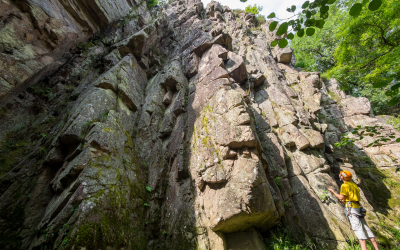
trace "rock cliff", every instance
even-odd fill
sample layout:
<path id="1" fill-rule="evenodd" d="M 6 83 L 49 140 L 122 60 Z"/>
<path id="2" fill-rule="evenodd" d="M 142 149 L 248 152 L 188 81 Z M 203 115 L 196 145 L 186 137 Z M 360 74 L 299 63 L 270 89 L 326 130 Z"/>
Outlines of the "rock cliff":
<path id="1" fill-rule="evenodd" d="M 382 119 L 373 115 L 368 99 L 346 96 L 335 80 L 323 81 L 318 72 L 305 72 L 293 67 L 292 49 L 271 48 L 269 44 L 277 36 L 268 31 L 268 25 L 257 26 L 253 14 L 234 15 L 229 8 L 213 1 L 205 7 L 199 0 L 179 0 L 148 10 L 143 0 L 66 1 L 1 0 L 0 5 L 0 93 L 2 97 L 0 117 L 1 152 L 0 157 L 0 249 L 266 249 L 261 235 L 281 223 L 291 228 L 296 236 L 320 248 L 341 249 L 353 235 L 341 206 L 332 195 L 326 192 L 327 188 L 339 189 L 338 173 L 342 168 L 352 172 L 356 183 L 361 187 L 363 204 L 368 210 L 367 220 L 376 233 L 380 244 L 393 247 L 397 245 L 398 232 L 400 177 L 396 170 L 400 163 L 400 146 L 394 139 L 379 146 L 366 147 L 376 139 L 367 135 L 353 146 L 334 147 L 343 134 L 358 126 L 383 126 L 382 134 L 399 133 Z"/>

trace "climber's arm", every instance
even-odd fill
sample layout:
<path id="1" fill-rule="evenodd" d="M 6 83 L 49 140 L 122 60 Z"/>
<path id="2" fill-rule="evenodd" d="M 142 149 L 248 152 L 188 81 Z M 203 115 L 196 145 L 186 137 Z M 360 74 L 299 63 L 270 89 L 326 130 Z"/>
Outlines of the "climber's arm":
<path id="1" fill-rule="evenodd" d="M 334 195 L 335 195 L 336 198 L 340 200 L 342 200 L 346 198 L 346 196 L 342 194 L 337 194 L 333 189 L 329 188 L 328 190 Z"/>

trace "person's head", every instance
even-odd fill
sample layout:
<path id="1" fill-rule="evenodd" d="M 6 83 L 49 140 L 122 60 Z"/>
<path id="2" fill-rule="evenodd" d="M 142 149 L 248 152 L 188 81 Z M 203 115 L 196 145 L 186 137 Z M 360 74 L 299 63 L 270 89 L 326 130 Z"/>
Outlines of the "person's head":
<path id="1" fill-rule="evenodd" d="M 344 171 L 340 171 L 339 178 L 343 181 L 350 181 L 352 179 L 352 175 L 351 172 L 350 172 L 346 170 L 342 170 Z"/>

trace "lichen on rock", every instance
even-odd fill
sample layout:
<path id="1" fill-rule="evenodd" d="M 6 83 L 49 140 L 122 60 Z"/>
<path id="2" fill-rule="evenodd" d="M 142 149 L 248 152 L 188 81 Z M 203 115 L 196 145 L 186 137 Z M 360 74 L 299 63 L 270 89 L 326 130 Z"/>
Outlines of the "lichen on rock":
<path id="1" fill-rule="evenodd" d="M 268 30 L 268 24 L 256 26 L 253 14 L 241 14 L 237 20 L 230 8 L 213 1 L 205 7 L 199 0 L 176 0 L 147 10 L 146 1 L 118 0 L 114 1 L 54 1 L 52 5 L 29 1 L 4 1 L 0 3 L 0 16 L 9 18 L 0 32 L 0 96 L 2 102 L 0 117 L 1 163 L 0 196 L 0 235 L 0 249 L 264 249 L 263 234 L 280 223 L 291 228 L 295 235 L 321 248 L 342 249 L 348 239 L 353 237 L 342 207 L 332 195 L 326 192 L 327 188 L 339 189 L 338 172 L 343 169 L 351 171 L 356 184 L 360 186 L 363 204 L 368 210 L 367 220 L 377 234 L 378 243 L 390 247 L 396 247 L 396 222 L 399 218 L 398 180 L 395 168 L 400 164 L 400 145 L 393 140 L 378 146 L 366 147 L 376 139 L 368 135 L 354 145 L 339 148 L 334 146 L 345 133 L 358 126 L 379 125 L 399 136 L 399 132 L 378 117 L 374 117 L 368 99 L 346 96 L 335 80 L 324 81 L 318 72 L 303 72 L 294 67 L 291 48 L 273 49 L 269 45 L 277 36 Z M 89 43 L 76 45 L 98 30 Z M 17 18 L 26 26 L 17 27 Z"/>

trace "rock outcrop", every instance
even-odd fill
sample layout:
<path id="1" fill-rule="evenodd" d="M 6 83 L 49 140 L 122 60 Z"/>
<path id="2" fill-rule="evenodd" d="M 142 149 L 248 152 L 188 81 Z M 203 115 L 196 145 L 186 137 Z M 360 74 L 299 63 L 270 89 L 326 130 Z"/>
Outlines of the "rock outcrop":
<path id="1" fill-rule="evenodd" d="M 400 145 L 394 141 L 400 134 L 378 117 L 374 117 L 368 99 L 347 96 L 335 81 L 323 82 L 318 72 L 303 72 L 293 68 L 291 48 L 275 49 L 268 44 L 275 38 L 266 25 L 255 27 L 253 15 L 234 16 L 229 8 L 213 1 L 206 8 L 197 0 L 176 0 L 147 12 L 144 1 L 56 1 L 46 4 L 33 1 L 2 1 L 0 5 L 4 20 L 1 32 L 6 32 L 0 57 L 2 68 L 0 95 L 7 94 L 0 113 L 1 165 L 0 178 L 0 248 L 8 249 L 266 249 L 261 235 L 281 222 L 292 229 L 296 236 L 320 247 L 340 250 L 353 236 L 341 206 L 332 195 L 326 192 L 327 188 L 339 189 L 338 173 L 342 168 L 351 171 L 357 184 L 361 187 L 363 204 L 368 210 L 367 220 L 377 234 L 380 244 L 396 246 L 394 231 L 400 205 L 397 201 L 399 177 L 395 167 L 400 165 Z M 368 148 L 375 138 L 367 135 L 353 146 L 335 147 L 342 135 L 358 126 L 383 126 L 382 135 L 396 134 L 393 140 Z M 72 48 L 75 43 L 101 29 L 101 37 L 80 48 Z M 48 65 L 58 65 L 48 78 L 40 78 Z M 28 79 L 32 85 L 26 90 L 19 89 Z M 59 56 L 68 51 L 76 53 L 70 58 Z M 24 41 L 14 37 L 32 32 Z M 15 29 L 18 19 L 27 24 Z"/>

